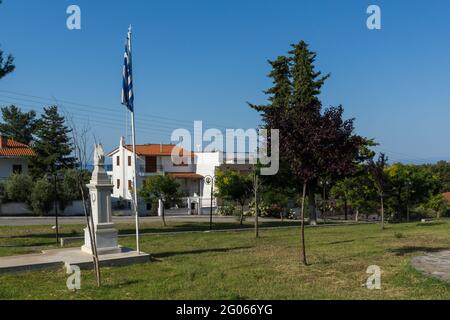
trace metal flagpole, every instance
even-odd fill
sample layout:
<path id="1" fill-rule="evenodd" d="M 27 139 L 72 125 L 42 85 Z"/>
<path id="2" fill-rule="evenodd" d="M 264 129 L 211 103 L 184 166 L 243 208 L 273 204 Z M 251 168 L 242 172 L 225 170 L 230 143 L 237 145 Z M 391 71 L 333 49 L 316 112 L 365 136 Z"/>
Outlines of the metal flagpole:
<path id="1" fill-rule="evenodd" d="M 137 163 L 136 156 L 136 147 L 135 126 L 135 122 L 134 111 L 131 112 L 132 116 L 132 124 L 133 156 L 133 171 L 134 175 L 133 179 L 134 183 L 133 185 L 134 197 L 135 222 L 136 224 L 136 242 L 137 252 L 140 253 L 140 249 L 139 228 L 139 216 L 138 212 L 137 191 L 137 180 L 136 161 Z"/>
<path id="2" fill-rule="evenodd" d="M 138 254 L 140 254 L 140 248 L 139 225 L 138 203 L 137 192 L 137 174 L 136 139 L 135 121 L 134 110 L 134 104 L 131 109 L 131 119 L 132 133 L 133 155 L 133 187 L 134 199 L 133 204 L 135 213 L 136 235 L 136 246 Z M 130 56 L 129 57 L 130 61 L 132 61 L 131 54 L 132 50 L 131 41 L 132 32 L 132 28 L 130 24 L 129 30 L 128 43 Z M 134 91 L 133 94 L 134 96 Z"/>

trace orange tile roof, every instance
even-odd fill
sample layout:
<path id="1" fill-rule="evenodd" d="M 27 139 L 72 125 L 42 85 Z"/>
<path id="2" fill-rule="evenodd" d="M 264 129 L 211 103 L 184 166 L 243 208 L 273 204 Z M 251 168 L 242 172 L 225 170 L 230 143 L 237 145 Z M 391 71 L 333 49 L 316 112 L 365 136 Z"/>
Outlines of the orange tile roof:
<path id="1" fill-rule="evenodd" d="M 177 148 L 176 145 L 164 144 L 163 145 L 157 144 L 146 144 L 144 145 L 136 145 L 136 153 L 137 155 L 146 156 L 171 156 L 174 149 L 175 148 Z M 193 153 L 187 150 L 180 148 L 180 155 L 184 155 L 188 156 L 190 154 L 194 155 L 193 154 Z M 134 150 L 133 149 L 131 145 L 127 145 L 124 147 L 130 151 Z M 182 154 L 181 150 L 183 150 Z"/>
<path id="2" fill-rule="evenodd" d="M 9 139 L 4 139 L 4 141 L 2 141 L 2 145 L 0 148 L 0 157 L 27 157 L 34 156 L 34 152 L 33 152 L 32 148 L 27 145 L 8 138 Z"/>
<path id="3" fill-rule="evenodd" d="M 448 202 L 450 205 L 450 192 L 445 192 L 447 193 L 443 193 L 442 195 Z"/>
<path id="4" fill-rule="evenodd" d="M 178 178 L 183 179 L 181 178 L 188 179 L 203 179 L 203 176 L 199 175 L 199 174 L 187 172 L 185 173 L 175 173 L 171 172 L 173 173 L 167 173 L 167 175 L 174 178 Z"/>

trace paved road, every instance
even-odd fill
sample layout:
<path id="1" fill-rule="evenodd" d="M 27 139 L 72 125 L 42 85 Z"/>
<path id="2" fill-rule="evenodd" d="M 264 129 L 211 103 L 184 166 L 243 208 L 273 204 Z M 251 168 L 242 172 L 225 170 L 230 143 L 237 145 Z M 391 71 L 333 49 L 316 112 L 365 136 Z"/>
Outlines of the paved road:
<path id="1" fill-rule="evenodd" d="M 0 226 L 38 226 L 55 225 L 55 217 L 0 217 Z M 209 216 L 167 216 L 166 220 L 174 222 L 209 222 Z M 59 223 L 63 225 L 77 225 L 86 223 L 84 217 L 59 217 Z M 134 217 L 130 216 L 113 216 L 113 222 L 118 223 L 134 223 Z M 214 216 L 212 221 L 219 222 L 236 222 L 236 217 L 220 217 Z M 140 217 L 140 223 L 160 221 L 161 217 Z M 264 221 L 280 221 L 276 219 L 269 219 L 265 218 Z M 248 217 L 247 221 L 251 221 L 252 219 Z"/>

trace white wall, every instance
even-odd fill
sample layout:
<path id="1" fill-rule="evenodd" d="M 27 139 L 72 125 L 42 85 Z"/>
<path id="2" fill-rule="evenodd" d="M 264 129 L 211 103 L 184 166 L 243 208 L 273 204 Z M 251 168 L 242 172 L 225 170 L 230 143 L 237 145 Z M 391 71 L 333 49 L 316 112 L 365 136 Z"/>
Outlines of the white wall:
<path id="1" fill-rule="evenodd" d="M 131 200 L 131 195 L 128 189 L 128 181 L 133 179 L 133 167 L 128 165 L 128 156 L 134 155 L 130 151 L 122 146 L 121 145 L 117 152 L 112 155 L 112 163 L 113 167 L 112 174 L 112 183 L 114 184 L 113 193 L 113 198 L 121 198 Z M 137 161 L 137 167 L 138 171 L 141 166 L 145 165 L 145 163 L 142 159 L 138 158 Z M 120 164 L 121 165 L 117 166 L 117 156 L 121 157 L 120 158 Z M 120 180 L 120 188 L 117 188 L 117 180 Z M 140 180 L 138 177 L 138 187 Z"/>
<path id="2" fill-rule="evenodd" d="M 220 166 L 223 162 L 223 152 L 204 152 L 202 153 L 195 153 L 195 163 L 187 166 L 175 166 L 172 161 L 171 156 L 157 156 L 157 169 L 162 168 L 163 172 L 179 173 L 190 172 L 198 174 L 204 177 L 209 175 L 214 177 L 216 168 Z M 121 143 L 118 149 L 112 154 L 111 154 L 113 169 L 110 173 L 114 187 L 112 196 L 117 199 L 122 198 L 126 200 L 131 200 L 132 196 L 128 189 L 128 180 L 133 180 L 132 166 L 128 166 L 128 157 L 132 156 L 132 152 L 125 148 Z M 151 174 L 145 173 L 145 156 L 137 157 L 137 169 L 138 173 L 137 184 L 138 188 L 142 187 L 143 182 L 148 176 L 155 175 L 160 173 Z M 200 182 L 200 196 L 206 198 L 210 198 L 211 190 L 211 186 L 205 185 L 203 179 L 201 182 L 196 181 L 188 182 L 189 186 L 187 186 L 189 190 L 196 191 L 198 184 Z M 120 165 L 117 166 L 116 156 L 120 156 Z M 120 179 L 120 188 L 117 188 L 117 180 Z M 140 210 L 146 206 L 140 203 Z"/>
<path id="3" fill-rule="evenodd" d="M 4 204 L 0 204 L 0 216 L 5 216 L 26 215 L 32 215 L 32 211 L 29 208 L 25 203 L 6 203 Z M 62 216 L 73 216 L 84 215 L 84 207 L 82 201 L 74 201 L 62 212 L 58 209 L 59 214 Z M 49 215 L 53 215 L 54 209 L 49 212 Z"/>
<path id="4" fill-rule="evenodd" d="M 29 159 L 25 158 L 0 158 L 0 179 L 7 179 L 13 172 L 13 165 L 21 165 L 22 167 L 22 173 L 24 174 L 28 174 L 28 165 Z"/>
<path id="5" fill-rule="evenodd" d="M 196 169 L 196 173 L 204 177 L 208 176 L 214 176 L 216 168 L 220 166 L 223 161 L 223 152 L 204 152 L 202 153 L 196 153 L 196 158 L 197 164 Z M 201 183 L 201 195 L 199 196 L 206 198 L 210 198 L 211 192 L 211 186 L 206 185 L 203 180 Z"/>

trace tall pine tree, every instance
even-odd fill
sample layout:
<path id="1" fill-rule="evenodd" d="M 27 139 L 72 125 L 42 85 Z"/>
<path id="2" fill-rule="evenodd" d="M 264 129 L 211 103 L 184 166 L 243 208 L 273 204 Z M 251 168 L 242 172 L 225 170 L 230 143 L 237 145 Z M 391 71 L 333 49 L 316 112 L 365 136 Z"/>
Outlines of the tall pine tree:
<path id="1" fill-rule="evenodd" d="M 310 128 L 306 131 L 301 129 L 303 137 L 303 144 L 306 148 L 305 153 L 306 157 L 300 161 L 300 168 L 296 168 L 301 171 L 301 166 L 309 162 L 314 167 L 318 169 L 319 159 L 315 159 L 318 155 L 316 148 L 318 144 L 316 132 L 310 129 L 315 126 L 320 126 L 322 105 L 319 98 L 322 87 L 330 75 L 322 76 L 321 72 L 316 72 L 314 64 L 316 59 L 316 53 L 309 50 L 308 45 L 305 41 L 301 41 L 297 44 L 292 45 L 292 49 L 289 53 L 291 63 L 293 88 L 291 113 L 293 116 L 294 121 L 298 121 L 297 125 L 302 123 L 303 128 Z M 314 173 L 310 172 L 307 186 L 309 206 L 309 216 L 310 224 L 317 224 L 316 206 L 315 195 L 319 176 L 319 172 Z"/>
<path id="2" fill-rule="evenodd" d="M 1 111 L 3 119 L 3 123 L 0 123 L 0 134 L 4 136 L 8 137 L 14 140 L 25 144 L 30 145 L 33 140 L 33 136 L 36 130 L 37 126 L 36 114 L 35 111 L 23 112 L 18 108 L 13 105 L 12 106 L 1 108 Z"/>
<path id="3" fill-rule="evenodd" d="M 310 51 L 306 42 L 302 41 L 297 44 L 293 45 L 288 57 L 278 58 L 278 62 L 285 61 L 278 64 L 271 63 L 273 70 L 270 76 L 273 80 L 274 84 L 273 88 L 268 90 L 270 104 L 263 106 L 250 106 L 261 112 L 266 127 L 272 129 L 280 129 L 280 152 L 282 159 L 288 163 L 291 175 L 297 186 L 297 192 L 301 194 L 302 201 L 301 208 L 301 216 L 302 262 L 307 265 L 305 244 L 304 225 L 304 213 L 306 194 L 308 194 L 310 213 L 310 224 L 316 224 L 316 218 L 315 189 L 320 178 L 337 177 L 350 173 L 358 161 L 360 148 L 367 140 L 354 134 L 353 119 L 347 120 L 342 119 L 343 107 L 328 108 L 322 115 L 322 107 L 319 97 L 322 88 L 329 75 L 323 76 L 320 72 L 316 72 L 314 66 L 316 54 Z M 285 69 L 288 60 L 288 71 Z"/>
<path id="4" fill-rule="evenodd" d="M 70 137 L 71 130 L 66 126 L 64 117 L 59 115 L 58 108 L 57 106 L 52 106 L 44 109 L 44 113 L 40 119 L 36 133 L 36 140 L 33 145 L 33 149 L 36 155 L 33 159 L 33 168 L 32 172 L 34 176 L 42 176 L 46 174 L 53 174 L 62 169 L 71 168 L 75 167 L 75 158 L 72 156 L 73 148 Z"/>

